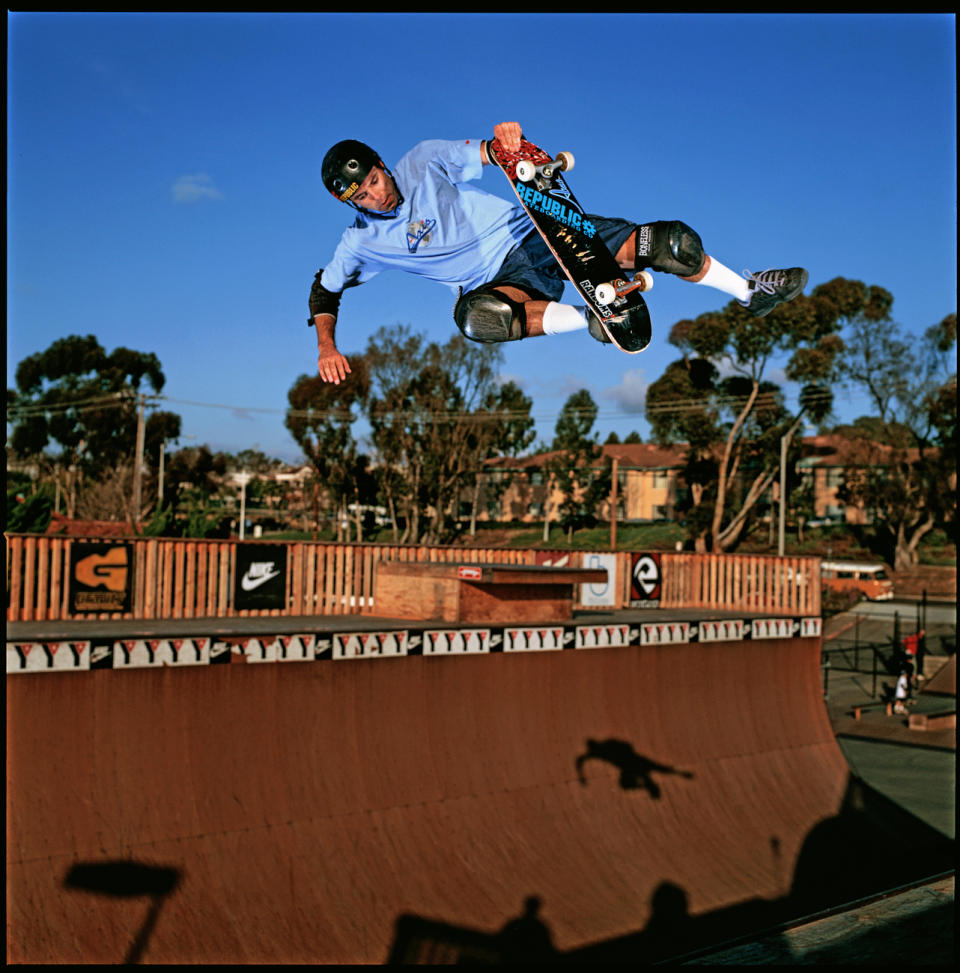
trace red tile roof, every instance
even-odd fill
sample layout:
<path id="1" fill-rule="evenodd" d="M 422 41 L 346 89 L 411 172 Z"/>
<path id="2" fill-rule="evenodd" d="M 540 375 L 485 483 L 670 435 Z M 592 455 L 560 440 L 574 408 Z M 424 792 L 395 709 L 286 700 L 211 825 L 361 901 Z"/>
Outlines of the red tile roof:
<path id="1" fill-rule="evenodd" d="M 89 520 L 72 519 L 57 513 L 53 513 L 45 534 L 52 535 L 78 537 L 118 537 L 135 536 L 137 532 L 134 525 L 129 522 Z"/>

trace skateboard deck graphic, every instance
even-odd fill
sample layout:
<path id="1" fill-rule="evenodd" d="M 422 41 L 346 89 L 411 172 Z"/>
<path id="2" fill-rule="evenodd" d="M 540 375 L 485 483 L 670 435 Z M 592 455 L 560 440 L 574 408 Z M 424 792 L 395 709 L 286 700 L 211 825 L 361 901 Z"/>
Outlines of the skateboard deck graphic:
<path id="1" fill-rule="evenodd" d="M 579 203 L 564 178 L 563 172 L 574 167 L 571 153 L 561 152 L 555 159 L 531 142 L 523 138 L 519 151 L 506 151 L 496 138 L 488 146 L 490 157 L 504 172 L 521 204 L 564 272 L 617 348 L 628 353 L 639 353 L 648 346 L 651 335 L 650 316 L 641 292 L 652 287 L 652 278 L 645 271 L 630 281 L 600 237 L 590 217 Z"/>

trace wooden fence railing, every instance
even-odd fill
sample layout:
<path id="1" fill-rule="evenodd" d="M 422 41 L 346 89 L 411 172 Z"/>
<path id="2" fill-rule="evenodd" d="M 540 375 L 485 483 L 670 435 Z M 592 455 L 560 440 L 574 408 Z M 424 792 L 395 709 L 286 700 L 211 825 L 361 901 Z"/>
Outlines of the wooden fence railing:
<path id="1" fill-rule="evenodd" d="M 84 540 L 33 535 L 6 535 L 7 621 L 56 620 L 74 617 L 101 618 L 186 618 L 269 615 L 301 616 L 375 613 L 373 598 L 375 566 L 379 560 L 454 561 L 481 563 L 536 564 L 538 552 L 532 549 L 426 547 L 310 542 L 256 542 L 272 548 L 285 547 L 287 570 L 287 609 L 265 611 L 237 610 L 233 604 L 238 541 L 141 538 L 109 538 L 130 544 L 134 552 L 130 612 L 71 615 L 69 583 L 71 546 Z M 820 614 L 819 560 L 813 557 L 660 553 L 662 579 L 661 608 L 719 609 L 815 616 Z M 618 551 L 615 602 L 610 608 L 621 609 L 630 606 L 632 554 Z M 591 552 L 573 552 L 573 564 L 584 563 Z"/>

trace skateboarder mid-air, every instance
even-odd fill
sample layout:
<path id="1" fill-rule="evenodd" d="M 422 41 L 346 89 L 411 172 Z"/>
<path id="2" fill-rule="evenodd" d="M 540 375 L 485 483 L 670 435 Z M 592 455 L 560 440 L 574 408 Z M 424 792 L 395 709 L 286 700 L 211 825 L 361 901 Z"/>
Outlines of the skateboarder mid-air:
<path id="1" fill-rule="evenodd" d="M 412 148 L 390 171 L 372 148 L 355 140 L 340 141 L 327 152 L 322 165 L 323 184 L 335 197 L 358 211 L 354 223 L 345 230 L 331 260 L 316 274 L 309 298 L 310 324 L 317 328 L 319 375 L 337 385 L 351 371 L 347 360 L 336 347 L 335 330 L 342 293 L 389 269 L 404 270 L 448 285 L 457 295 L 453 318 L 465 337 L 481 342 L 500 342 L 585 329 L 598 341 L 610 341 L 597 320 L 585 307 L 561 303 L 566 276 L 519 203 L 492 195 L 472 184 L 491 162 L 485 140 L 425 141 Z M 654 270 L 729 293 L 759 318 L 801 293 L 809 276 L 801 267 L 739 276 L 704 251 L 699 235 L 682 221 L 670 220 L 638 224 L 620 218 L 588 217 L 622 269 L 629 271 Z M 493 136 L 509 152 L 520 148 L 521 126 L 514 121 L 497 124 Z"/>

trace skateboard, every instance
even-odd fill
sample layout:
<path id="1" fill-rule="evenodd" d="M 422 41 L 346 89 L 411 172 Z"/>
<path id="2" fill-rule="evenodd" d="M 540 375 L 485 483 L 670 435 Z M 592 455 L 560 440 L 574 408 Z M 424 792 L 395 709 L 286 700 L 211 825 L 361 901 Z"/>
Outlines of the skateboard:
<path id="1" fill-rule="evenodd" d="M 568 186 L 563 174 L 573 168 L 574 158 L 571 152 L 560 152 L 555 159 L 533 143 L 522 138 L 520 149 L 514 152 L 506 151 L 498 140 L 494 139 L 488 145 L 490 157 L 504 172 L 522 206 L 566 275 L 597 318 L 611 341 L 622 351 L 633 354 L 643 351 L 651 339 L 650 316 L 642 293 L 653 286 L 653 277 L 644 270 L 629 280 L 597 233 L 594 226 Z"/>

